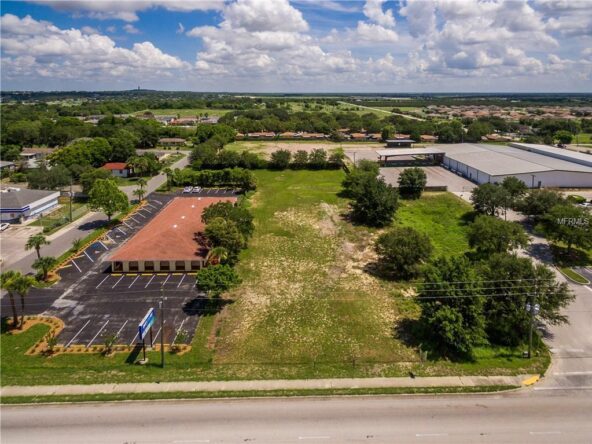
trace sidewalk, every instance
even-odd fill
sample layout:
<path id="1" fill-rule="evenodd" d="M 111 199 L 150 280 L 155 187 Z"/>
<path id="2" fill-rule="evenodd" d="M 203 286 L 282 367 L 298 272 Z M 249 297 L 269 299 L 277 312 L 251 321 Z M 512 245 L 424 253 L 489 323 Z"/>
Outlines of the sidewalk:
<path id="1" fill-rule="evenodd" d="M 517 376 L 465 376 L 431 377 L 365 378 L 314 379 L 308 380 L 265 380 L 181 382 L 102 384 L 77 385 L 39 386 L 8 386 L 0 388 L 0 396 L 31 396 L 76 395 L 132 393 L 201 392 L 293 390 L 383 388 L 457 387 L 496 386 L 496 385 L 513 386 L 531 385 L 538 380 L 538 375 L 519 375 Z"/>

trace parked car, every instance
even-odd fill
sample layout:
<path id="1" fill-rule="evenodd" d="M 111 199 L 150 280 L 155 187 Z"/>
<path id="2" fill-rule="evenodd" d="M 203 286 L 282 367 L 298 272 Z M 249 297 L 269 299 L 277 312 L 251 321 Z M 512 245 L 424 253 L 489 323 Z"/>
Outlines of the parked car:
<path id="1" fill-rule="evenodd" d="M 188 187 L 184 187 L 183 192 L 184 193 L 191 193 L 192 191 L 192 187 L 190 186 L 186 186 Z"/>
<path id="2" fill-rule="evenodd" d="M 10 224 L 8 223 L 1 223 L 0 226 L 0 231 L 4 231 L 10 227 Z"/>
<path id="3" fill-rule="evenodd" d="M 202 188 L 198 186 L 194 186 L 196 187 L 193 187 L 193 191 L 191 192 L 195 193 L 198 193 L 202 191 Z"/>

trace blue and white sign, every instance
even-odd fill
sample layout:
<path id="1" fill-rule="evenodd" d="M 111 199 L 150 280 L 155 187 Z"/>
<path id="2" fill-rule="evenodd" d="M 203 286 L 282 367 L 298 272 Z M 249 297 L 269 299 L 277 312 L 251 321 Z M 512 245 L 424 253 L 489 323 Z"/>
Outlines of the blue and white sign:
<path id="1" fill-rule="evenodd" d="M 143 340 L 146 334 L 155 321 L 156 316 L 156 312 L 154 308 L 151 308 L 139 324 L 138 328 L 139 330 L 139 336 L 140 340 Z"/>

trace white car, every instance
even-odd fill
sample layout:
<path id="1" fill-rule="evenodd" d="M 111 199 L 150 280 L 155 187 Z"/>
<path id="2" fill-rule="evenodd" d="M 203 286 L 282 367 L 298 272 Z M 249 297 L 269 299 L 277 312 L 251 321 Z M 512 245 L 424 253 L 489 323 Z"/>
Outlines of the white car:
<path id="1" fill-rule="evenodd" d="M 188 187 L 184 187 L 183 192 L 184 193 L 191 193 L 192 191 L 192 187 L 190 186 L 186 186 Z"/>
<path id="2" fill-rule="evenodd" d="M 10 227 L 10 224 L 8 223 L 1 223 L 0 226 L 0 231 L 4 231 Z"/>
<path id="3" fill-rule="evenodd" d="M 191 192 L 196 193 L 197 193 L 201 192 L 202 188 L 198 186 L 194 187 L 193 186 L 193 191 Z"/>

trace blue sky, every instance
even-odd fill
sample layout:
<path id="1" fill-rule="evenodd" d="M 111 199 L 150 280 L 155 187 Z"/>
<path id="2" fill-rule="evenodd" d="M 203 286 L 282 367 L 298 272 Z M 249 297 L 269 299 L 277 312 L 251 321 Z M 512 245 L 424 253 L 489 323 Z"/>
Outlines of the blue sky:
<path id="1" fill-rule="evenodd" d="M 138 87 L 168 90 L 255 92 L 431 92 L 446 91 L 469 92 L 547 92 L 592 91 L 592 9 L 588 0 L 402 0 L 398 1 L 220 0 L 71 0 L 2 1 L 2 88 L 34 90 L 118 90 Z"/>

